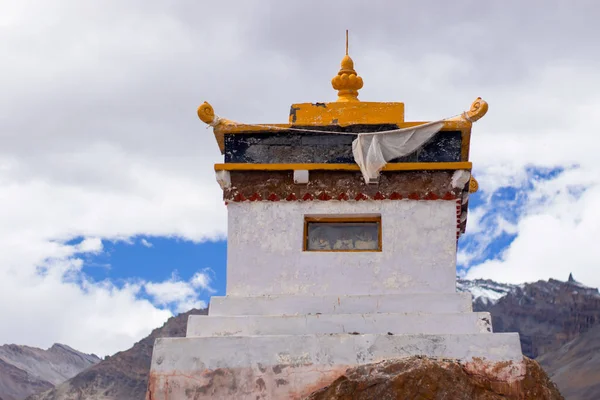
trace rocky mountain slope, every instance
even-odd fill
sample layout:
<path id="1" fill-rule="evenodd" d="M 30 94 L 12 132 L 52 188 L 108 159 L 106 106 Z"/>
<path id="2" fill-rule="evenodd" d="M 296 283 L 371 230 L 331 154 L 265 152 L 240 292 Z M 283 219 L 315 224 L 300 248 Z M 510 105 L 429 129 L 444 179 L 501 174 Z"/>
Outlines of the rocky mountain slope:
<path id="1" fill-rule="evenodd" d="M 56 344 L 47 350 L 32 347 L 15 345 L 0 345 L 0 397 L 5 400 L 13 400 L 22 399 L 29 395 L 40 391 L 49 389 L 73 377 L 83 370 L 101 361 L 97 356 L 82 353 L 62 344 Z"/>
<path id="2" fill-rule="evenodd" d="M 512 287 L 505 295 L 493 301 L 481 302 L 474 302 L 475 311 L 489 311 L 492 316 L 494 332 L 520 332 L 523 353 L 531 358 L 535 358 L 547 352 L 557 349 L 566 343 L 600 323 L 600 296 L 598 289 L 587 287 L 576 281 L 570 276 L 566 282 L 551 279 Z"/>
<path id="3" fill-rule="evenodd" d="M 52 389 L 39 394 L 30 396 L 26 400 L 112 400 L 129 400 L 144 399 L 146 391 L 153 347 L 155 339 L 159 337 L 180 337 L 185 336 L 188 316 L 192 314 L 207 314 L 207 309 L 199 310 L 193 310 L 171 318 L 161 327 L 153 330 L 149 336 L 134 344 L 132 348 L 122 352 L 117 353 Z"/>
<path id="4" fill-rule="evenodd" d="M 562 393 L 567 399 L 596 400 L 600 398 L 600 325 L 596 325 L 588 331 L 554 351 L 543 354 L 538 360 L 554 382 L 558 385 Z"/>

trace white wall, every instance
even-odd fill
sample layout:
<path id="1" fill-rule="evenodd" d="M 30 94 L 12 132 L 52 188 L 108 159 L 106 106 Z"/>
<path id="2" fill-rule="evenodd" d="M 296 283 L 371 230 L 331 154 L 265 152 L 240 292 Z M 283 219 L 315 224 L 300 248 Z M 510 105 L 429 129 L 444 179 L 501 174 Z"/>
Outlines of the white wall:
<path id="1" fill-rule="evenodd" d="M 382 201 L 368 201 L 248 202 L 228 204 L 228 251 L 227 296 L 255 296 L 267 294 L 308 294 L 312 295 L 335 294 L 381 294 L 422 292 L 455 293 L 456 231 L 456 204 L 452 201 L 421 201 L 405 200 L 395 201 L 386 200 Z M 383 252 L 306 252 L 302 250 L 304 221 L 304 216 L 313 214 L 381 214 Z"/>

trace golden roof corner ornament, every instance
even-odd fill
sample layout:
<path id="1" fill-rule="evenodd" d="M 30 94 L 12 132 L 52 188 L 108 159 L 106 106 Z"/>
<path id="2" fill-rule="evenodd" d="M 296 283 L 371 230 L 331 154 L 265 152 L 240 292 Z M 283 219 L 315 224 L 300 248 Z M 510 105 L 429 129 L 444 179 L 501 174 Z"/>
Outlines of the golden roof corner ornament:
<path id="1" fill-rule="evenodd" d="M 469 193 L 474 193 L 478 191 L 479 187 L 479 185 L 476 179 L 475 178 L 471 176 L 470 180 L 469 181 Z"/>
<path id="2" fill-rule="evenodd" d="M 358 96 L 358 92 L 363 86 L 363 81 L 354 69 L 354 62 L 348 54 L 348 30 L 346 30 L 346 54 L 341 62 L 341 67 L 337 75 L 331 81 L 333 88 L 338 91 L 338 102 L 355 102 L 359 101 Z"/>
<path id="3" fill-rule="evenodd" d="M 219 118 L 215 115 L 213 107 L 206 101 L 198 107 L 197 112 L 198 117 L 204 122 L 209 125 L 215 127 L 219 122 Z"/>
<path id="4" fill-rule="evenodd" d="M 208 125 L 216 129 L 219 128 L 219 125 L 230 125 L 234 123 L 229 120 L 222 118 L 218 117 L 215 113 L 213 108 L 211 104 L 206 101 L 198 107 L 197 112 L 198 117 L 204 122 Z"/>
<path id="5" fill-rule="evenodd" d="M 463 113 L 463 117 L 470 122 L 474 122 L 478 120 L 484 116 L 487 112 L 489 107 L 487 102 L 480 97 L 478 97 L 472 104 L 469 111 Z"/>

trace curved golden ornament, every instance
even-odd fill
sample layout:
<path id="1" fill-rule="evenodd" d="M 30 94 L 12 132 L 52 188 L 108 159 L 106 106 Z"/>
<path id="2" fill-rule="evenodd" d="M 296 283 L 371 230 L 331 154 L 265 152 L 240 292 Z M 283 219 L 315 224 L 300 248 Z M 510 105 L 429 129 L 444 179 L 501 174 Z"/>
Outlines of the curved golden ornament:
<path id="1" fill-rule="evenodd" d="M 214 123 L 215 119 L 215 115 L 213 107 L 207 102 L 206 101 L 198 107 L 197 112 L 198 117 L 205 123 L 210 125 Z"/>
<path id="2" fill-rule="evenodd" d="M 478 191 L 479 187 L 477 180 L 473 177 L 471 177 L 469 181 L 469 193 L 474 193 Z"/>
<path id="3" fill-rule="evenodd" d="M 466 119 L 470 121 L 470 122 L 474 122 L 478 120 L 484 116 L 487 112 L 489 107 L 487 102 L 480 97 L 478 97 L 472 104 L 470 110 L 465 113 Z"/>

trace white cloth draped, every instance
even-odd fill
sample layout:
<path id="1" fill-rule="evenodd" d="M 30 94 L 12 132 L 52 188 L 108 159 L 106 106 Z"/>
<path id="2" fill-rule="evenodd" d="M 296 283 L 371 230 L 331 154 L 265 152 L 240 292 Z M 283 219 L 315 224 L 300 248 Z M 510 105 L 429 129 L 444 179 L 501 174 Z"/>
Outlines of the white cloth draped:
<path id="1" fill-rule="evenodd" d="M 357 138 L 353 142 L 352 147 L 354 158 L 360 169 L 367 183 L 377 180 L 381 170 L 386 164 L 390 160 L 408 155 L 421 147 L 435 135 L 444 125 L 443 121 L 436 121 L 413 127 L 378 133 L 359 133 Z"/>

